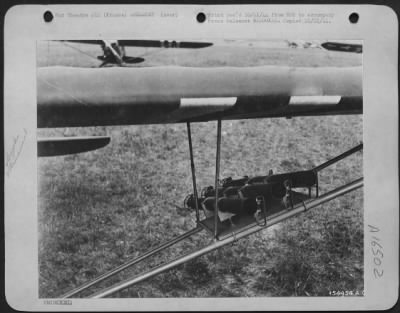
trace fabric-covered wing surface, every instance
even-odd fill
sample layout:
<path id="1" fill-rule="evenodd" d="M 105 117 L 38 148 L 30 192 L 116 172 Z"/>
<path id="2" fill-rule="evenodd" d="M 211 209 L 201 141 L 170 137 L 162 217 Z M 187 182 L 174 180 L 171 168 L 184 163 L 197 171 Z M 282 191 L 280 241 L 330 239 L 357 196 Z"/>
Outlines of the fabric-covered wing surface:
<path id="1" fill-rule="evenodd" d="M 170 67 L 119 68 L 105 68 L 101 69 L 57 67 L 39 68 L 37 81 L 38 127 L 59 127 L 166 123 L 194 121 L 206 121 L 218 119 L 234 119 L 291 116 L 336 114 L 362 114 L 362 67 L 339 68 L 333 67 L 311 68 L 272 66 L 242 68 L 232 67 L 209 68 Z"/>

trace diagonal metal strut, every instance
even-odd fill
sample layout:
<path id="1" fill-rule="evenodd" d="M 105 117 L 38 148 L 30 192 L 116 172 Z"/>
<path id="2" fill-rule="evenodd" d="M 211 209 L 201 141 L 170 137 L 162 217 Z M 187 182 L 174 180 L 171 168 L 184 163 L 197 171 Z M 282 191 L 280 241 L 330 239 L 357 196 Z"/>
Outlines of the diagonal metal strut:
<path id="1" fill-rule="evenodd" d="M 120 272 L 142 261 L 163 250 L 203 230 L 203 227 L 197 227 L 185 233 L 162 244 L 142 255 L 131 259 L 117 267 L 105 273 L 82 285 L 64 294 L 59 298 L 70 298 L 76 295 L 110 277 L 115 275 Z"/>

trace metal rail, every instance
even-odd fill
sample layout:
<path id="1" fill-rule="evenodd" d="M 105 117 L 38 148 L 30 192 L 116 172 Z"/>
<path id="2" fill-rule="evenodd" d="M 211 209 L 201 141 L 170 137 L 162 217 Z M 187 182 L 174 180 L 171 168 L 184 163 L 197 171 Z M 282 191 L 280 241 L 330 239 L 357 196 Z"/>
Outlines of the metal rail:
<path id="1" fill-rule="evenodd" d="M 316 167 L 312 169 L 314 172 L 318 172 L 331 165 L 337 162 L 354 153 L 358 151 L 363 149 L 363 143 L 360 143 L 360 144 L 341 154 L 331 159 L 324 163 L 323 163 Z"/>
<path id="2" fill-rule="evenodd" d="M 126 269 L 148 258 L 164 249 L 169 247 L 203 230 L 203 227 L 197 227 L 171 240 L 164 243 L 144 254 L 138 257 L 132 259 L 111 270 L 76 288 L 68 292 L 61 296 L 61 298 L 70 298 L 85 290 L 98 283 Z"/>
<path id="3" fill-rule="evenodd" d="M 187 122 L 188 140 L 189 144 L 190 160 L 192 176 L 193 189 L 193 193 L 195 200 L 196 220 L 196 224 L 199 224 L 200 219 L 198 201 L 198 195 L 196 181 L 195 169 L 193 152 L 191 134 L 190 122 Z"/>
<path id="4" fill-rule="evenodd" d="M 316 185 L 315 187 L 316 191 L 316 196 L 318 199 L 319 195 L 319 190 L 318 173 L 322 170 L 331 165 L 345 158 L 350 155 L 363 149 L 363 143 L 361 142 L 360 144 L 354 147 L 335 157 L 319 165 L 312 169 L 317 176 Z"/>
<path id="5" fill-rule="evenodd" d="M 294 208 L 276 216 L 274 216 L 267 220 L 267 224 L 263 226 L 257 224 L 233 236 L 228 237 L 219 241 L 216 240 L 208 246 L 178 258 L 168 263 L 159 266 L 143 274 L 130 279 L 125 280 L 90 296 L 90 298 L 102 298 L 111 295 L 115 293 L 163 272 L 195 258 L 199 257 L 205 254 L 237 240 L 250 235 L 298 214 L 300 213 L 316 207 L 337 197 L 345 194 L 363 186 L 363 177 L 345 185 L 322 195 L 318 198 L 307 200 L 295 206 Z"/>

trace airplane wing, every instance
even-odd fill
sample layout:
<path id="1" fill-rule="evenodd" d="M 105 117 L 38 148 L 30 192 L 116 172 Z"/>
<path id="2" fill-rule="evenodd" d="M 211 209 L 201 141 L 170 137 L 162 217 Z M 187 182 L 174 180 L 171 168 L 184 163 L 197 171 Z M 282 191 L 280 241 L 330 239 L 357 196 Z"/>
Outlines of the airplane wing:
<path id="1" fill-rule="evenodd" d="M 359 44 L 344 42 L 325 42 L 321 44 L 322 47 L 328 50 L 332 50 L 345 52 L 362 53 L 362 46 L 363 45 Z"/>
<path id="2" fill-rule="evenodd" d="M 88 44 L 101 45 L 103 42 L 103 40 L 60 40 L 58 41 L 65 42 L 81 43 Z"/>
<path id="3" fill-rule="evenodd" d="M 110 142 L 110 137 L 104 136 L 94 136 L 90 137 L 70 137 L 44 138 L 38 139 L 38 157 L 51 156 L 55 156 L 68 154 L 72 154 L 90 151 L 103 147 Z"/>
<path id="4" fill-rule="evenodd" d="M 283 117 L 343 114 L 362 114 L 362 67 L 321 67 L 311 68 L 272 66 L 265 66 L 244 68 L 234 67 L 208 68 L 166 67 L 118 68 L 79 68 L 57 67 L 39 68 L 37 72 L 37 99 L 38 127 L 65 127 L 167 123 L 177 123 L 223 119 L 241 119 L 271 117 Z"/>
<path id="5" fill-rule="evenodd" d="M 164 40 L 118 40 L 118 42 L 121 46 L 130 47 L 143 47 L 166 48 L 185 48 L 194 49 L 207 47 L 213 45 L 213 43 L 209 42 L 186 41 Z M 100 45 L 104 42 L 101 40 L 63 40 L 63 41 L 79 43 Z"/>
<path id="6" fill-rule="evenodd" d="M 132 47 L 141 47 L 172 48 L 189 48 L 194 49 L 207 47 L 213 45 L 213 43 L 207 42 L 182 41 L 166 40 L 117 40 L 121 46 Z"/>

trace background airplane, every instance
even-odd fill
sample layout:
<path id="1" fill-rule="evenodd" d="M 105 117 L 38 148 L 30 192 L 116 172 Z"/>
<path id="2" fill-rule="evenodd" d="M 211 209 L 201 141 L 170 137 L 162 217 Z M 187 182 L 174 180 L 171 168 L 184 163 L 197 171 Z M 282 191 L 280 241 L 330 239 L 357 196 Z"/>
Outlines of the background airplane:
<path id="1" fill-rule="evenodd" d="M 362 45 L 358 43 L 346 42 L 338 42 L 328 41 L 321 44 L 322 47 L 328 50 L 332 50 L 345 52 L 362 53 Z"/>
<path id="2" fill-rule="evenodd" d="M 326 66 L 356 66 L 361 65 L 360 54 L 324 49 L 321 44 L 328 41 L 310 41 L 276 40 L 225 40 L 214 40 L 210 46 L 202 48 L 160 48 L 161 41 L 157 41 L 153 46 L 124 46 L 125 54 L 132 57 L 145 59 L 138 63 L 125 63 L 124 67 L 176 66 L 195 67 L 205 67 L 232 66 L 236 67 L 273 65 L 317 67 Z M 39 41 L 37 45 L 40 56 L 37 60 L 38 67 L 59 66 L 84 67 L 98 67 L 101 63 L 98 58 L 101 47 L 101 41 L 90 40 L 90 44 L 86 43 L 65 41 Z M 115 62 L 105 66 L 119 66 Z M 296 43 L 295 48 L 290 43 Z M 195 41 L 199 43 L 204 43 L 204 41 Z"/>
<path id="3" fill-rule="evenodd" d="M 126 56 L 125 47 L 129 47 L 174 48 L 195 49 L 207 47 L 212 45 L 212 43 L 206 42 L 192 42 L 184 41 L 152 40 L 64 40 L 64 42 L 68 42 L 88 44 L 99 45 L 103 51 L 103 55 L 96 57 L 102 62 L 99 67 L 102 67 L 106 65 L 111 64 L 122 66 L 126 64 L 134 64 L 143 62 L 145 59 L 142 57 L 134 57 Z"/>

